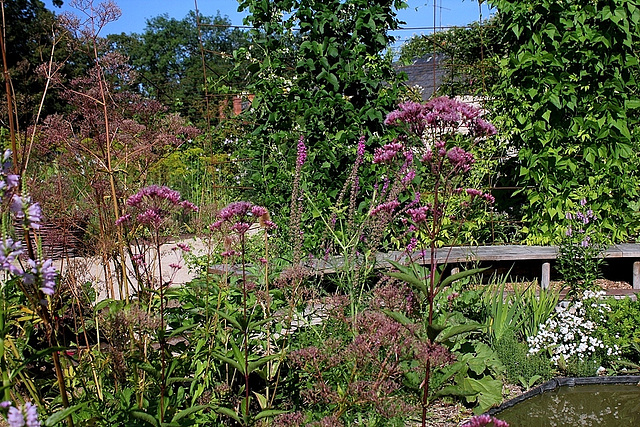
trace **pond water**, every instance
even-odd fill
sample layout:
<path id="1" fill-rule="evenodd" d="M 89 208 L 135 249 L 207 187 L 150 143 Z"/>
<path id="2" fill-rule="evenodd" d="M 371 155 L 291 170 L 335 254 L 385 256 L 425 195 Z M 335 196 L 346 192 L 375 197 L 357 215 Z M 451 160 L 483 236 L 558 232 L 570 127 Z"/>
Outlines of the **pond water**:
<path id="1" fill-rule="evenodd" d="M 507 421 L 511 427 L 583 426 L 617 427 L 624 426 L 640 426 L 640 386 L 624 384 L 596 384 L 592 385 L 565 386 L 534 396 L 496 414 L 497 418 Z"/>

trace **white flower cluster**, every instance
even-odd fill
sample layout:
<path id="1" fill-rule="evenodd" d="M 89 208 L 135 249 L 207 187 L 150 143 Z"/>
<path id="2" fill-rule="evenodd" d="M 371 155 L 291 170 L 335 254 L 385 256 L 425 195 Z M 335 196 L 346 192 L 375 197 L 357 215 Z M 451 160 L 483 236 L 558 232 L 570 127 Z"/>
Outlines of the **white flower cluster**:
<path id="1" fill-rule="evenodd" d="M 610 307 L 605 303 L 597 302 L 606 293 L 600 292 L 585 291 L 582 299 L 567 305 L 559 305 L 556 309 L 555 314 L 539 327 L 538 335 L 526 338 L 530 348 L 529 353 L 534 354 L 544 350 L 550 350 L 552 361 L 557 365 L 560 360 L 567 361 L 572 358 L 583 360 L 594 354 L 599 349 L 604 350 L 605 346 L 601 340 L 592 336 L 597 326 L 595 322 L 586 318 L 586 305 L 593 307 L 601 319 L 606 311 L 610 311 Z M 618 348 L 607 348 L 606 352 L 609 356 L 617 353 Z"/>

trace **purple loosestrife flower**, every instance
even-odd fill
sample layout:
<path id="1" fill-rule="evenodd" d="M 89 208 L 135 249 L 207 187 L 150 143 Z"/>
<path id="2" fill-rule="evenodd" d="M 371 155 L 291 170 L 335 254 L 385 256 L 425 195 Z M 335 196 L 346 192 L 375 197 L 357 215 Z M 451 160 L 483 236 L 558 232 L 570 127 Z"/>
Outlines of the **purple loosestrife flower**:
<path id="1" fill-rule="evenodd" d="M 359 140 L 357 147 L 357 160 L 355 161 L 362 161 L 365 151 L 365 142 L 366 140 L 364 135 L 362 135 Z"/>
<path id="2" fill-rule="evenodd" d="M 397 200 L 393 200 L 388 202 L 379 205 L 373 208 L 370 213 L 371 216 L 375 216 L 379 214 L 381 212 L 385 212 L 389 214 L 392 214 L 400 205 L 400 204 Z"/>
<path id="3" fill-rule="evenodd" d="M 304 136 L 301 135 L 298 142 L 297 147 L 297 155 L 296 164 L 298 168 L 302 167 L 304 164 L 306 160 L 307 156 L 307 151 L 306 147 L 304 143 Z"/>

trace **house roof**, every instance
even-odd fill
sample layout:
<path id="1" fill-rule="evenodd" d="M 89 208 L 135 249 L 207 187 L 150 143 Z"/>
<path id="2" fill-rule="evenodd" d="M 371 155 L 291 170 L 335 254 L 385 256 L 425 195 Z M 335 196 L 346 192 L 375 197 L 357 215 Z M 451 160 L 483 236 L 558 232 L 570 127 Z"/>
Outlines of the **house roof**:
<path id="1" fill-rule="evenodd" d="M 406 73 L 408 79 L 405 83 L 409 86 L 420 86 L 422 89 L 422 99 L 426 101 L 432 97 L 434 93 L 441 85 L 447 72 L 445 64 L 445 56 L 441 54 L 437 54 L 414 60 L 413 64 L 409 65 L 395 67 L 397 71 Z"/>

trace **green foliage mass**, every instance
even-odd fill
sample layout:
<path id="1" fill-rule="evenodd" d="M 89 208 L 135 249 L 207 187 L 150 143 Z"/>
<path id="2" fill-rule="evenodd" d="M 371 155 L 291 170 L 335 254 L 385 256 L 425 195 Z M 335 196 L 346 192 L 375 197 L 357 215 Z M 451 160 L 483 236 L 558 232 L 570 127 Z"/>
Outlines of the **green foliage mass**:
<path id="1" fill-rule="evenodd" d="M 178 112 L 194 121 L 201 120 L 207 114 L 203 84 L 205 75 L 214 77 L 227 76 L 229 70 L 233 67 L 232 52 L 247 44 L 246 33 L 242 30 L 231 27 L 231 20 L 219 14 L 213 17 L 198 16 L 192 10 L 185 18 L 178 20 L 165 14 L 148 19 L 145 29 L 142 33 L 111 35 L 107 38 L 111 48 L 128 56 L 132 65 L 138 74 L 138 87 L 144 95 L 158 100 L 171 107 L 173 111 Z M 207 67 L 203 70 L 203 59 Z"/>
<path id="2" fill-rule="evenodd" d="M 397 76 L 391 65 L 391 58 L 383 53 L 391 39 L 387 32 L 399 27 L 394 8 L 404 7 L 404 2 L 397 0 L 350 0 L 346 1 L 284 0 L 268 2 L 245 0 L 240 2 L 240 9 L 250 13 L 246 23 L 253 25 L 251 50 L 237 53 L 238 58 L 264 58 L 249 65 L 253 85 L 247 89 L 255 94 L 250 119 L 256 126 L 249 138 L 253 143 L 245 149 L 246 156 L 254 159 L 248 178 L 254 189 L 250 199 L 276 210 L 287 209 L 291 192 L 291 171 L 294 163 L 298 138 L 303 135 L 309 151 L 308 163 L 313 165 L 313 182 L 326 198 L 336 197 L 351 163 L 359 136 L 381 133 L 383 117 L 394 107 L 398 99 Z"/>
<path id="3" fill-rule="evenodd" d="M 545 355 L 537 354 L 528 354 L 528 347 L 526 343 L 518 340 L 514 331 L 510 330 L 504 334 L 494 343 L 494 347 L 499 358 L 505 367 L 507 380 L 512 384 L 522 384 L 528 387 L 533 385 L 537 381 L 545 381 L 550 379 L 553 375 L 553 370 L 549 359 Z"/>
<path id="4" fill-rule="evenodd" d="M 490 5 L 498 8 L 501 18 L 502 43 L 511 47 L 509 55 L 503 58 L 500 82 L 493 88 L 494 102 L 491 109 L 498 113 L 498 121 L 518 151 L 519 170 L 517 178 L 526 197 L 522 212 L 529 243 L 550 243 L 562 234 L 555 224 L 581 197 L 593 201 L 592 208 L 602 219 L 603 232 L 618 242 L 637 235 L 640 230 L 638 218 L 638 161 L 637 154 L 639 141 L 637 110 L 640 106 L 640 98 L 637 85 L 638 69 L 638 45 L 640 41 L 640 2 L 623 0 L 592 1 L 536 0 L 493 0 Z"/>

